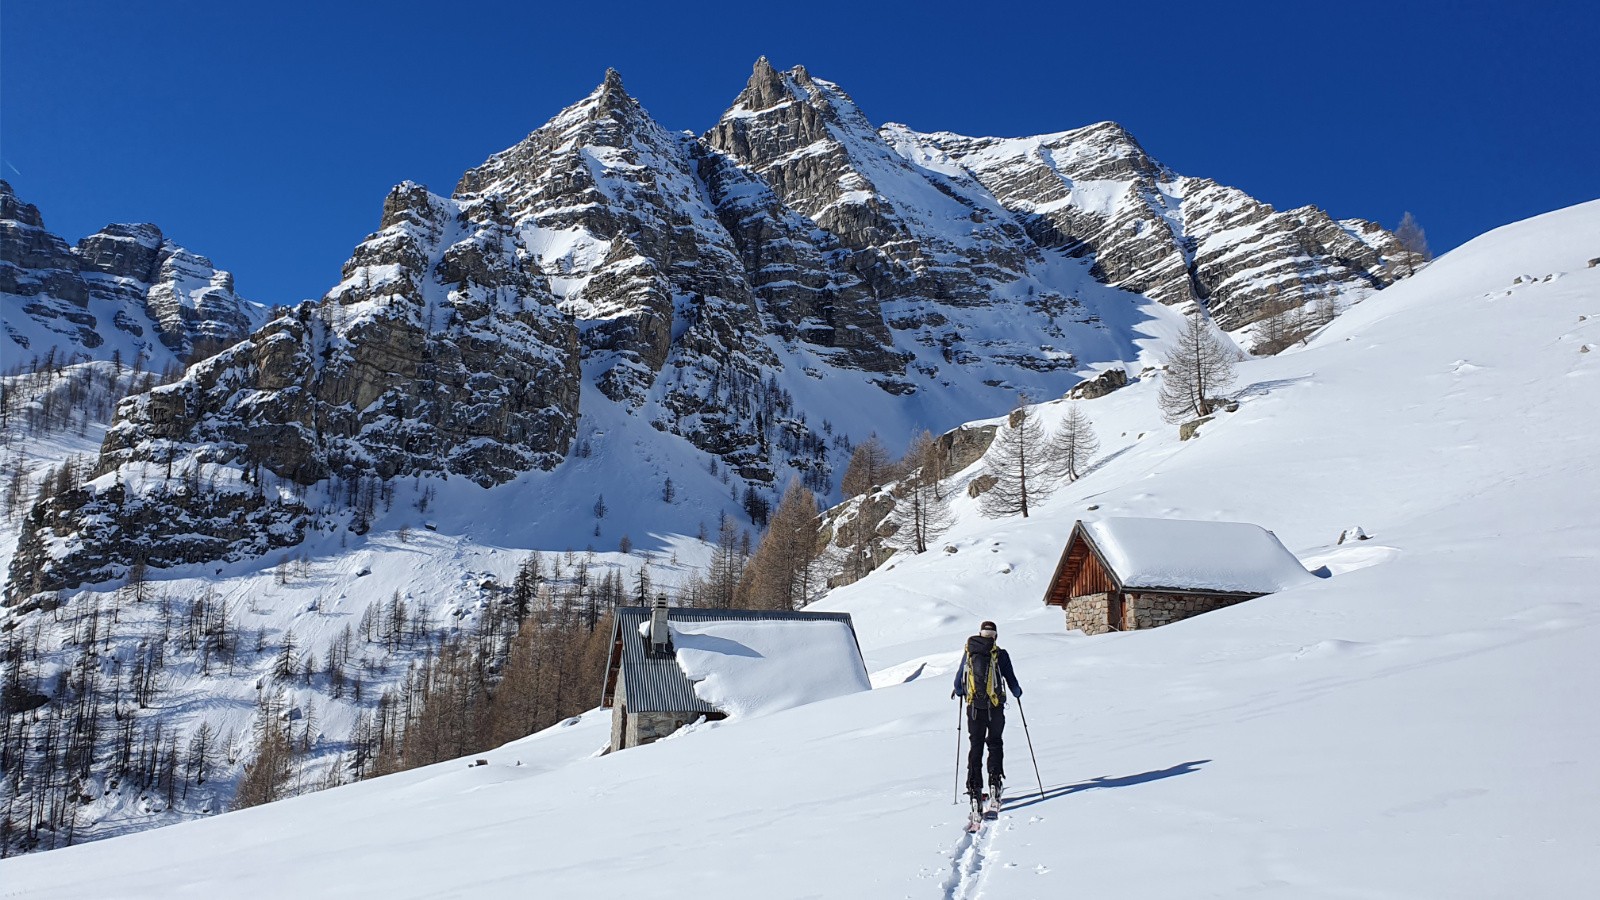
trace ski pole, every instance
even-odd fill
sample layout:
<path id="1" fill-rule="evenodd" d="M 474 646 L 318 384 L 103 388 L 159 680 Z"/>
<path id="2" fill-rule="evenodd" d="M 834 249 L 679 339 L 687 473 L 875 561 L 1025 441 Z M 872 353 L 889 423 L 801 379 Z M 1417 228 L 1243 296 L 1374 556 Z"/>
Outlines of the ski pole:
<path id="1" fill-rule="evenodd" d="M 1024 707 L 1020 695 L 1017 698 L 1019 712 L 1021 716 L 1030 752 L 1030 757 L 1032 760 L 1039 786 L 1040 797 L 1043 798 L 1045 793 L 1039 773 L 1036 756 L 1031 741 L 1031 734 L 1028 728 Z"/>
<path id="2" fill-rule="evenodd" d="M 958 805 L 959 801 L 961 734 L 961 721 L 963 717 L 965 702 L 964 700 L 957 706 L 958 716 L 956 733 L 957 737 L 957 747 L 955 773 L 955 786 L 953 790 L 952 805 Z"/>

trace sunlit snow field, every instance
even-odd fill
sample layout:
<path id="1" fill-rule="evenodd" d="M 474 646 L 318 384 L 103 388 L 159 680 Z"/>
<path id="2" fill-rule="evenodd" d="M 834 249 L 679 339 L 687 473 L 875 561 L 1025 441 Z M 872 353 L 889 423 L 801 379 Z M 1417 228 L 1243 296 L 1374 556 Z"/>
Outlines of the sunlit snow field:
<path id="1" fill-rule="evenodd" d="M 656 744 L 602 757 L 610 714 L 599 710 L 483 755 L 486 767 L 457 761 L 187 824 L 0 862 L 0 897 L 559 897 L 608 896 L 945 898 L 1120 897 L 1574 897 L 1600 895 L 1600 777 L 1590 756 L 1600 743 L 1600 707 L 1586 693 L 1600 678 L 1600 414 L 1600 267 L 1600 201 L 1509 226 L 1471 242 L 1346 313 L 1307 347 L 1239 365 L 1239 405 L 1184 442 L 1157 416 L 1153 378 L 1084 405 L 1102 439 L 1101 462 L 1029 518 L 987 519 L 958 491 L 959 522 L 929 554 L 903 557 L 815 606 L 852 613 L 875 689 L 774 713 L 697 726 Z M 1329 577 L 1154 631 L 1082 637 L 1040 599 L 1075 519 L 1119 515 L 1251 522 L 1272 530 L 1307 567 Z M 948 697 L 959 643 L 983 618 L 996 619 L 1022 684 L 1037 781 L 1020 714 L 1008 721 L 1008 808 L 975 839 L 962 833 L 966 808 L 955 803 L 958 709 Z M 439 522 L 439 532 L 385 551 L 427 565 L 486 571 L 498 566 L 430 553 L 464 529 Z M 1353 525 L 1371 540 L 1334 544 Z M 1067 404 L 1041 405 L 1048 426 Z"/>

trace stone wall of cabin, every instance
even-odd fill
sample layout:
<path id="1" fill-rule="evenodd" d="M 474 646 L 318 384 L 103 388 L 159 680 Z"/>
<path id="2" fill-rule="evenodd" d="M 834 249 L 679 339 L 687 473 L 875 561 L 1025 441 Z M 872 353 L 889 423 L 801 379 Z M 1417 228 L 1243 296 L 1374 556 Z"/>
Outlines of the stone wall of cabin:
<path id="1" fill-rule="evenodd" d="M 1153 628 L 1203 613 L 1233 605 L 1243 601 L 1246 597 L 1223 597 L 1207 595 L 1161 594 L 1127 593 L 1126 598 L 1127 612 L 1133 629 Z"/>
<path id="2" fill-rule="evenodd" d="M 612 707 L 612 718 L 610 731 L 609 750 L 613 752 L 623 748 L 623 742 L 626 732 L 626 717 L 625 708 L 621 702 L 617 702 Z"/>
<path id="3" fill-rule="evenodd" d="M 1236 604 L 1248 598 L 1199 595 L 1130 592 L 1125 594 L 1124 614 L 1129 630 L 1154 628 L 1196 615 Z M 1112 594 L 1108 592 L 1072 597 L 1064 606 L 1067 630 L 1080 630 L 1086 635 L 1101 634 L 1113 630 L 1109 620 Z"/>
<path id="4" fill-rule="evenodd" d="M 632 747 L 652 742 L 673 733 L 684 725 L 695 720 L 699 714 L 686 712 L 630 712 L 627 716 L 623 747 Z"/>
<path id="5" fill-rule="evenodd" d="M 1109 619 L 1110 593 L 1097 593 L 1070 598 L 1064 606 L 1067 630 L 1080 630 L 1086 635 L 1094 635 L 1109 632 Z"/>

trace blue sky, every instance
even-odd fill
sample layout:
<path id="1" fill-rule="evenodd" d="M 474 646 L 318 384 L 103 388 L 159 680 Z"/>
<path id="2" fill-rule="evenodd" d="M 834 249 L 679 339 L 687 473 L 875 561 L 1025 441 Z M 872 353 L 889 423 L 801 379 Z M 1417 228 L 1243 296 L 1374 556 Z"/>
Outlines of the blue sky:
<path id="1" fill-rule="evenodd" d="M 1154 156 L 1182 173 L 1215 178 L 1282 208 L 1308 204 L 1393 225 L 1411 209 L 1439 251 L 1501 224 L 1600 196 L 1600 17 L 1592 3 L 1050 3 L 658 3 L 148 3 L 3 1 L 0 11 L 0 173 L 70 242 L 112 221 L 148 221 L 235 274 L 242 294 L 274 304 L 319 296 L 334 283 L 351 248 L 375 227 L 387 188 L 407 178 L 448 194 L 463 171 L 516 142 L 617 68 L 631 93 L 666 127 L 704 131 L 732 101 L 759 55 L 842 84 L 874 122 L 983 135 L 1041 134 L 1110 119 L 1126 125 Z"/>

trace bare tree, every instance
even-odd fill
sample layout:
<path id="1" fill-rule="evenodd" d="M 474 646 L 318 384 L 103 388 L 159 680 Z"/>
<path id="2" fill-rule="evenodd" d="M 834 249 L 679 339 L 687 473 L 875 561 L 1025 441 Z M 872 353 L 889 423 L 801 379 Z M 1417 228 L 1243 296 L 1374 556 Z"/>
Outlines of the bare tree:
<path id="1" fill-rule="evenodd" d="M 234 803 L 235 810 L 283 799 L 289 791 L 295 755 L 295 748 L 287 727 L 280 721 L 286 701 L 280 688 L 269 697 L 264 695 L 258 706 L 256 724 L 256 755 L 245 767 L 241 777 Z"/>
<path id="2" fill-rule="evenodd" d="M 1276 289 L 1263 308 L 1261 317 L 1257 322 L 1253 335 L 1255 344 L 1251 351 L 1259 355 L 1272 355 L 1280 352 L 1306 337 L 1314 326 L 1305 304 L 1298 294 L 1287 295 Z M 1323 293 L 1318 298 L 1330 295 Z"/>
<path id="3" fill-rule="evenodd" d="M 1189 317 L 1188 322 L 1176 345 L 1163 361 L 1166 368 L 1157 398 L 1165 420 L 1174 423 L 1208 415 L 1218 397 L 1234 380 L 1234 348 L 1214 331 L 1203 315 L 1197 312 Z"/>
<path id="4" fill-rule="evenodd" d="M 892 545 L 921 554 L 953 524 L 954 518 L 947 494 L 942 483 L 945 472 L 945 455 L 931 434 L 925 429 L 914 436 L 902 465 L 906 472 L 895 492 L 896 502 L 888 521 L 894 529 Z"/>
<path id="5" fill-rule="evenodd" d="M 1019 514 L 1028 518 L 1032 506 L 1047 498 L 1057 484 L 1050 458 L 1050 447 L 1041 424 L 1027 411 L 1024 398 L 997 433 L 993 443 L 983 458 L 983 473 L 995 479 L 992 487 L 981 495 L 979 501 L 980 510 L 984 515 L 995 517 Z"/>
<path id="6" fill-rule="evenodd" d="M 1099 450 L 1099 442 L 1090 420 L 1078 404 L 1074 402 L 1051 438 L 1050 447 L 1051 462 L 1056 466 L 1056 474 L 1069 482 L 1077 480 Z"/>
<path id="7" fill-rule="evenodd" d="M 894 509 L 888 521 L 895 528 L 892 544 L 922 554 L 955 522 L 949 498 L 936 490 L 936 482 L 914 479 L 902 483 Z"/>
<path id="8" fill-rule="evenodd" d="M 707 580 L 707 605 L 713 608 L 732 608 L 735 603 L 744 562 L 740 555 L 738 547 L 739 532 L 733 521 L 724 514 L 721 518 L 717 542 L 713 550 Z"/>
<path id="9" fill-rule="evenodd" d="M 1411 212 L 1406 211 L 1394 233 L 1398 242 L 1406 254 L 1404 261 L 1408 276 L 1414 273 L 1419 264 L 1429 262 L 1432 258 L 1424 231 Z"/>
<path id="10" fill-rule="evenodd" d="M 203 721 L 189 742 L 186 764 L 188 774 L 194 777 L 196 785 L 204 785 L 209 770 L 215 764 L 217 753 L 217 735 L 208 722 Z"/>

